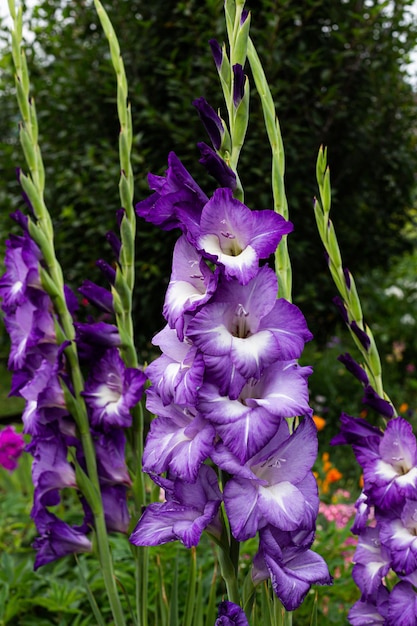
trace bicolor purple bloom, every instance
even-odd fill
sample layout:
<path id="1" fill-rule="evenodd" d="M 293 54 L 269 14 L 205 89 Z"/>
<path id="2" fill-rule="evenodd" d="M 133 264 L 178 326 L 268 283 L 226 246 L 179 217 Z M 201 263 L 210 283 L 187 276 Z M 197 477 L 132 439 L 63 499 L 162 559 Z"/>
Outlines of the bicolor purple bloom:
<path id="1" fill-rule="evenodd" d="M 15 427 L 8 425 L 0 431 L 0 466 L 10 471 L 16 469 L 19 457 L 20 457 L 24 449 L 25 443 L 22 435 L 16 432 Z"/>
<path id="2" fill-rule="evenodd" d="M 154 337 L 152 343 L 161 347 L 163 354 L 149 365 L 146 370 L 146 374 L 165 406 L 172 403 L 182 406 L 195 406 L 197 402 L 197 394 L 203 382 L 205 366 L 202 354 L 193 346 L 179 340 L 175 331 L 166 327 Z"/>
<path id="3" fill-rule="evenodd" d="M 208 201 L 207 197 L 194 180 L 174 153 L 170 152 L 168 158 L 168 169 L 165 177 L 149 174 L 148 179 L 150 188 L 156 192 L 136 205 L 136 213 L 147 221 L 165 230 L 170 230 L 174 228 L 184 228 L 178 215 L 178 208 L 191 219 L 199 221 L 202 208 Z"/>
<path id="4" fill-rule="evenodd" d="M 145 472 L 159 474 L 168 471 L 188 482 L 195 482 L 201 465 L 212 453 L 215 434 L 215 428 L 207 421 L 192 407 L 185 408 L 172 404 L 164 406 L 159 396 L 151 388 L 147 392 L 147 407 L 150 412 L 159 416 L 153 420 L 147 438 L 143 456 L 143 468 Z"/>
<path id="5" fill-rule="evenodd" d="M 54 506 L 60 502 L 59 490 L 68 487 L 74 488 L 77 486 L 74 468 L 67 460 L 68 448 L 63 437 L 57 428 L 45 429 L 44 434 L 33 438 L 27 449 L 34 458 L 32 466 L 32 478 L 35 489 L 34 498 L 34 517 L 39 507 Z"/>
<path id="6" fill-rule="evenodd" d="M 388 615 L 389 592 L 385 586 L 381 584 L 376 594 L 371 598 L 365 601 L 361 599 L 353 605 L 348 614 L 349 623 L 353 626 L 363 626 L 367 625 L 382 626 L 387 626 L 390 622 L 387 621 Z"/>
<path id="7" fill-rule="evenodd" d="M 396 506 L 403 502 L 405 498 L 413 498 L 417 487 L 417 446 L 415 437 L 412 431 L 412 426 L 404 419 L 399 417 L 389 421 L 379 445 L 378 453 L 367 453 L 366 449 L 354 445 L 354 451 L 357 458 L 364 470 L 364 491 L 376 505 L 386 509 Z"/>
<path id="8" fill-rule="evenodd" d="M 412 585 L 409 582 L 401 581 L 393 587 L 390 593 L 388 603 L 388 622 L 389 624 L 405 626 L 414 626 L 417 622 L 417 597 L 416 592 Z"/>
<path id="9" fill-rule="evenodd" d="M 417 568 L 417 501 L 414 495 L 414 499 L 406 499 L 404 504 L 400 511 L 390 510 L 386 512 L 381 511 L 377 518 L 380 525 L 380 538 L 381 542 L 386 548 L 389 553 L 392 569 L 398 574 L 402 576 L 406 576 L 413 573 Z"/>
<path id="10" fill-rule="evenodd" d="M 255 454 L 274 436 L 281 418 L 309 414 L 307 377 L 313 371 L 308 367 L 301 367 L 294 361 L 278 361 L 265 369 L 259 380 L 251 379 L 245 384 L 236 399 L 220 394 L 217 385 L 205 382 L 199 393 L 198 408 L 204 417 L 214 424 L 217 432 L 231 452 L 243 463 Z"/>
<path id="11" fill-rule="evenodd" d="M 274 271 L 264 265 L 245 287 L 235 280 L 221 282 L 215 296 L 189 323 L 186 334 L 203 353 L 218 360 L 217 377 L 222 378 L 230 378 L 230 369 L 235 367 L 243 378 L 260 377 L 263 370 L 277 360 L 288 361 L 300 357 L 305 342 L 312 338 L 301 312 L 296 306 L 283 299 L 276 299 L 277 289 L 277 281 Z"/>
<path id="12" fill-rule="evenodd" d="M 129 410 L 139 402 L 142 395 L 145 383 L 147 378 L 143 372 L 135 368 L 127 368 L 120 356 L 117 348 L 110 348 L 93 368 L 85 384 L 84 397 L 90 413 L 90 422 L 94 428 L 99 427 L 105 430 L 115 427 L 130 427 L 132 418 Z"/>
<path id="13" fill-rule="evenodd" d="M 356 513 L 354 522 L 351 528 L 351 533 L 358 535 L 366 527 L 369 516 L 371 512 L 371 509 L 368 502 L 368 498 L 364 492 L 362 491 L 358 499 L 356 500 L 355 505 Z"/>
<path id="14" fill-rule="evenodd" d="M 224 601 L 219 604 L 218 610 L 218 618 L 217 618 L 214 626 L 249 626 L 249 623 L 245 614 L 242 608 L 232 602 L 228 601 Z"/>
<path id="15" fill-rule="evenodd" d="M 216 151 L 220 149 L 225 132 L 221 118 L 219 116 L 203 97 L 198 98 L 191 103 L 196 107 L 200 118 L 212 143 Z"/>
<path id="16" fill-rule="evenodd" d="M 24 432 L 33 435 L 37 435 L 42 432 L 46 424 L 50 424 L 69 414 L 68 413 L 63 391 L 58 378 L 58 361 L 52 362 L 44 358 L 39 366 L 25 385 L 19 391 L 19 395 L 26 400 L 26 405 L 22 417 L 24 425 Z"/>
<path id="17" fill-rule="evenodd" d="M 313 584 L 330 585 L 332 580 L 324 559 L 304 545 L 299 546 L 291 542 L 291 533 L 285 533 L 271 526 L 267 526 L 260 531 L 260 541 L 259 550 L 254 560 L 254 570 L 252 576 L 257 581 L 270 577 L 273 589 L 287 611 L 292 611 L 299 607 Z"/>
<path id="18" fill-rule="evenodd" d="M 54 321 L 49 309 L 50 300 L 45 295 L 45 306 L 40 308 L 28 300 L 23 301 L 21 305 L 17 307 L 14 313 L 5 317 L 5 325 L 11 340 L 11 348 L 8 363 L 9 369 L 15 370 L 24 368 L 28 359 L 32 360 L 33 353 L 42 354 L 46 354 L 50 349 L 51 344 L 55 347 L 56 339 Z"/>
<path id="19" fill-rule="evenodd" d="M 5 263 L 6 271 L 0 279 L 0 295 L 3 299 L 2 308 L 7 314 L 15 311 L 16 307 L 23 304 L 28 296 L 28 290 L 41 288 L 39 272 L 39 264 L 41 256 L 39 249 L 27 233 L 25 232 L 23 236 L 15 236 L 11 235 L 9 240 L 6 241 Z"/>
<path id="20" fill-rule="evenodd" d="M 34 565 L 35 570 L 48 563 L 73 553 L 92 552 L 92 544 L 86 535 L 86 529 L 84 526 L 72 527 L 58 518 L 54 515 L 43 508 L 37 514 L 35 521 L 40 536 L 34 540 L 33 546 L 37 553 Z"/>
<path id="21" fill-rule="evenodd" d="M 286 421 L 282 420 L 273 438 L 255 455 L 243 465 L 222 445 L 218 445 L 211 456 L 214 462 L 232 476 L 224 488 L 224 499 L 226 510 L 234 537 L 240 541 L 254 537 L 258 530 L 269 524 L 282 530 L 289 531 L 310 527 L 314 522 L 318 508 L 318 498 L 317 487 L 311 469 L 317 454 L 317 432 L 313 420 L 307 416 L 291 436 Z M 299 450 L 304 450 L 300 459 Z"/>
<path id="22" fill-rule="evenodd" d="M 235 172 L 229 167 L 223 158 L 204 142 L 201 142 L 197 144 L 201 154 L 199 161 L 206 169 L 209 174 L 219 183 L 220 187 L 225 187 L 229 188 L 233 191 L 237 188 L 237 181 Z"/>
<path id="23" fill-rule="evenodd" d="M 176 329 L 179 338 L 182 342 L 184 336 L 185 314 L 193 312 L 208 301 L 216 290 L 218 278 L 218 272 L 213 273 L 193 246 L 182 235 L 175 244 L 173 255 L 172 271 L 164 303 L 163 314 L 170 327 Z"/>
<path id="24" fill-rule="evenodd" d="M 172 481 L 165 480 L 167 502 L 161 503 L 153 503 L 146 508 L 130 538 L 131 543 L 140 546 L 154 546 L 172 541 L 179 540 L 188 548 L 198 544 L 204 529 L 220 537 L 220 525 L 217 516 L 222 497 L 218 485 L 217 477 L 213 469 L 206 465 L 202 465 L 195 483 L 188 484 L 179 479 Z"/>
<path id="25" fill-rule="evenodd" d="M 215 191 L 211 199 L 207 202 L 202 210 L 200 220 L 198 224 L 189 219 L 184 212 L 184 222 L 189 232 L 190 241 L 208 258 L 221 266 L 227 278 L 237 278 L 241 284 L 246 285 L 257 273 L 260 259 L 266 258 L 274 252 L 282 237 L 292 231 L 293 225 L 278 214 L 271 210 L 253 211 L 233 197 L 231 188 L 220 188 Z"/>
<path id="26" fill-rule="evenodd" d="M 354 557 L 354 566 L 352 576 L 356 584 L 359 588 L 362 594 L 362 599 L 367 600 L 370 598 L 375 597 L 383 579 L 387 574 L 390 568 L 390 557 L 389 552 L 384 545 L 381 544 L 379 527 L 368 527 L 363 530 L 359 536 L 358 542 Z"/>

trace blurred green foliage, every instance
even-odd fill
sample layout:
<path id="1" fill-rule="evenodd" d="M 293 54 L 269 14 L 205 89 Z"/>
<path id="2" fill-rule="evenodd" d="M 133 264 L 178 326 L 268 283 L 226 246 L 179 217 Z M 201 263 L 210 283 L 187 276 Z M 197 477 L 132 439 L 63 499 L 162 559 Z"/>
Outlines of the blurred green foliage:
<path id="1" fill-rule="evenodd" d="M 333 217 L 347 266 L 354 272 L 383 267 L 407 245 L 400 232 L 409 217 L 417 167 L 415 94 L 404 76 L 408 55 L 416 43 L 417 27 L 407 14 L 412 0 L 400 0 L 391 6 L 380 0 L 285 0 L 260 0 L 246 5 L 253 10 L 251 31 L 269 79 L 280 118 L 287 157 L 286 177 L 291 219 L 296 226 L 289 243 L 295 278 L 294 296 L 320 343 L 326 343 L 335 318 L 330 302 L 334 289 L 329 283 L 310 205 L 315 191 L 315 158 L 321 142 L 329 146 L 334 198 Z M 116 226 L 114 214 L 118 207 L 117 122 L 114 79 L 108 56 L 108 49 L 90 0 L 40 0 L 27 18 L 28 45 L 29 69 L 39 117 L 41 145 L 47 170 L 47 202 L 54 219 L 58 252 L 69 283 L 76 288 L 86 276 L 100 282 L 96 258 L 112 259 L 104 234 Z M 225 39 L 221 0 L 183 1 L 104 0 L 121 43 L 129 83 L 135 133 L 133 152 L 137 201 L 148 194 L 146 172 L 164 173 L 168 151 L 174 150 L 208 194 L 215 186 L 198 163 L 197 141 L 207 140 L 191 101 L 202 95 L 216 108 L 223 107 L 217 75 L 208 45 L 209 38 Z M 161 306 L 169 272 L 174 235 L 140 223 L 137 244 L 138 283 L 135 300 L 138 339 L 143 358 L 149 356 L 149 337 L 162 326 Z M 0 66 L 0 200 L 4 214 L 23 205 L 13 168 L 25 167 L 18 143 L 18 120 L 7 34 L 3 30 Z M 240 173 L 249 206 L 259 209 L 271 207 L 270 162 L 258 98 L 253 97 L 247 141 L 241 158 Z M 0 222 L 0 239 L 3 244 L 11 225 L 5 218 Z"/>

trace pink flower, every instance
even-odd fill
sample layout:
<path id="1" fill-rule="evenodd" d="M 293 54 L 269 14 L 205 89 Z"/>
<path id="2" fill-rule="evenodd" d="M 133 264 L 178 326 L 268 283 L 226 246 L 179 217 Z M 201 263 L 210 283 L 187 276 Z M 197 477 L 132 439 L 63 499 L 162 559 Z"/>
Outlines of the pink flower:
<path id="1" fill-rule="evenodd" d="M 15 431 L 14 427 L 10 426 L 6 426 L 0 433 L 0 465 L 6 469 L 12 471 L 17 467 L 17 460 L 23 451 L 25 444 L 23 436 Z"/>

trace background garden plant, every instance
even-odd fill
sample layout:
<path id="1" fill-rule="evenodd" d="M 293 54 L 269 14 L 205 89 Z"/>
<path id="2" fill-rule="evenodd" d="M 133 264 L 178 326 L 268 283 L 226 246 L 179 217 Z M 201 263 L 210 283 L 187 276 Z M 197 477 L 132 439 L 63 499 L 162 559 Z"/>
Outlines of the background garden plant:
<path id="1" fill-rule="evenodd" d="M 225 49 L 211 42 L 226 101 L 227 125 L 202 97 L 194 102 L 214 147 L 199 143 L 203 163 L 222 187 L 209 199 L 172 153 L 166 178 L 150 174 L 149 183 L 155 194 L 137 206 L 138 213 L 168 230 L 180 224 L 183 234 L 177 244 L 164 310 L 170 328 L 154 338 L 165 354 L 148 368 L 152 384 L 147 407 L 159 416 L 152 423 L 145 454 L 145 469 L 152 474 L 157 489 L 147 483 L 137 465 L 142 455 L 143 417 L 138 400 L 145 381 L 137 361 L 132 323 L 135 214 L 132 209 L 133 181 L 130 154 L 133 138 L 124 69 L 112 28 L 100 4 L 96 2 L 118 80 L 118 110 L 120 126 L 120 201 L 123 208 L 118 214 L 120 237 L 108 235 L 115 260 L 113 267 L 103 260 L 98 264 L 111 288 L 111 292 L 87 280 L 80 289 L 82 296 L 101 310 L 99 321 L 79 316 L 74 337 L 68 312 L 74 313 L 70 291 L 64 286 L 54 258 L 48 213 L 44 213 L 42 161 L 37 149 L 37 124 L 25 66 L 18 52 L 22 17 L 16 16 L 13 49 L 18 78 L 17 91 L 24 123 L 20 137 L 31 174 L 18 176 L 37 219 L 29 222 L 18 212 L 14 216 L 24 233 L 10 238 L 5 274 L 2 280 L 3 308 L 9 331 L 21 326 L 15 320 L 29 319 L 23 349 L 21 335 L 14 333 L 9 363 L 14 372 L 13 388 L 28 401 L 24 415 L 25 431 L 35 436 L 28 449 L 34 454 L 35 504 L 31 510 L 42 535 L 54 505 L 53 521 L 62 515 L 65 528 L 84 533 L 95 527 L 102 566 L 106 569 L 108 544 L 104 529 L 126 532 L 128 521 L 125 494 L 132 498 L 133 522 L 146 502 L 155 500 L 161 486 L 169 496 L 168 502 L 149 505 L 133 536 L 135 544 L 152 544 L 180 538 L 189 547 L 197 544 L 208 503 L 217 503 L 204 522 L 220 544 L 220 565 L 230 600 L 241 602 L 234 578 L 236 572 L 251 574 L 250 564 L 257 548 L 250 539 L 260 529 L 261 548 L 256 557 L 255 580 L 273 575 L 276 593 L 291 611 L 301 600 L 313 579 L 303 580 L 305 588 L 291 603 L 277 584 L 275 566 L 290 570 L 281 549 L 309 551 L 318 502 L 310 471 L 316 444 L 311 445 L 311 459 L 303 464 L 304 478 L 293 473 L 294 486 L 310 506 L 309 523 L 297 528 L 285 513 L 274 516 L 277 532 L 263 513 L 249 514 L 243 523 L 232 511 L 240 488 L 252 489 L 266 477 L 262 465 L 307 430 L 311 442 L 315 431 L 306 400 L 306 380 L 311 368 L 295 363 L 309 334 L 299 310 L 291 303 L 291 269 L 285 242 L 287 209 L 283 184 L 284 162 L 279 127 L 274 118 L 274 106 L 259 59 L 247 35 L 250 17 L 239 3 L 226 3 L 226 21 L 230 47 L 230 64 Z M 181 597 L 180 570 L 181 557 L 176 554 L 174 571 L 162 566 L 162 550 L 134 549 L 130 569 L 115 572 L 123 593 L 118 596 L 110 568 L 104 579 L 115 623 L 124 623 L 124 614 L 144 625 L 151 615 L 162 623 L 204 623 L 200 600 L 208 593 L 205 566 L 198 570 L 192 549 L 186 597 Z M 248 218 L 237 165 L 247 126 L 249 91 L 243 68 L 247 46 L 255 84 L 260 92 L 272 154 L 273 205 L 285 220 L 271 212 L 269 229 L 278 229 L 274 247 L 267 241 L 256 221 L 266 226 L 268 212 Z M 344 362 L 362 380 L 369 409 L 394 414 L 381 382 L 379 361 L 370 331 L 363 325 L 358 298 L 351 298 L 353 279 L 336 260 L 333 230 L 329 245 L 325 235 L 329 193 L 323 157 L 319 157 L 318 174 L 324 222 L 315 204 L 319 230 L 329 254 L 332 274 L 345 302 L 339 304 L 366 366 L 354 365 L 345 355 Z M 276 432 L 277 448 L 264 457 L 255 430 L 241 440 L 248 443 L 247 451 L 227 434 L 232 426 L 237 437 L 252 427 L 253 407 L 265 401 L 268 408 L 258 412 Z M 253 623 L 290 623 L 291 616 L 272 603 L 266 586 L 254 602 Z M 344 609 L 340 604 L 335 612 L 327 602 L 333 591 L 325 591 L 323 604 L 307 600 L 298 615 L 315 620 L 318 613 L 336 621 Z M 232 533 L 215 516 L 221 497 L 211 467 L 202 463 L 207 455 L 228 475 L 221 480 Z M 81 581 L 86 582 L 94 619 L 107 619 L 93 598 L 102 591 L 89 578 L 89 557 L 79 557 Z M 269 353 L 260 352 L 255 360 L 237 346 L 258 331 L 269 337 Z M 189 465 L 180 464 L 179 448 L 195 450 L 189 442 L 192 430 L 206 433 L 207 440 Z M 300 397 L 284 410 L 267 398 L 280 396 L 279 385 L 289 386 L 283 372 L 292 372 L 291 387 Z M 270 255 L 283 234 L 275 258 L 281 299 L 273 305 L 272 273 L 258 261 Z M 196 526 L 185 531 L 175 513 L 188 506 L 184 496 L 194 490 L 194 502 L 187 519 L 196 521 L 195 510 L 205 509 Z M 252 305 L 244 292 L 270 284 L 271 308 Z M 81 490 L 85 517 L 83 524 L 64 512 L 74 499 L 76 486 Z M 235 604 L 220 603 L 218 622 L 246 619 Z M 68 596 L 67 611 L 81 621 L 86 616 L 74 586 Z M 280 335 L 292 326 L 278 325 L 278 309 L 294 321 L 293 343 L 280 344 Z M 53 440 L 55 457 L 67 468 L 51 481 L 51 465 L 45 464 L 45 449 L 50 453 Z M 205 623 L 213 623 L 221 589 L 212 583 Z M 336 576 L 348 571 L 349 541 L 337 558 Z M 217 341 L 211 314 L 230 336 L 230 348 Z M 321 392 L 312 395 L 315 412 L 329 412 L 326 395 Z M 12 619 L 14 588 L 6 587 L 5 620 Z M 405 350 L 405 342 L 392 342 L 389 357 L 399 362 Z M 161 513 L 171 518 L 172 531 L 156 536 Z M 160 459 L 156 451 L 169 423 L 171 442 Z M 217 231 L 210 214 L 222 207 L 217 220 L 228 224 L 227 232 Z M 242 593 L 248 614 L 255 597 L 246 583 Z M 109 544 L 115 554 L 126 554 L 126 545 L 112 537 Z M 64 387 L 43 386 L 42 377 L 50 372 Z M 299 426 L 297 419 L 288 430 L 284 420 L 295 414 L 307 414 Z M 221 402 L 227 423 L 210 409 L 214 402 Z M 199 271 L 191 275 L 181 260 L 190 257 Z M 218 367 L 227 355 L 233 364 L 232 374 Z M 98 472 L 94 469 L 89 441 L 91 435 L 96 449 Z M 121 463 L 106 463 L 110 443 Z M 250 540 L 240 559 L 234 543 Z M 237 400 L 251 409 L 235 414 L 232 409 Z M 190 298 L 177 289 L 181 283 L 195 290 Z M 200 500 L 209 483 L 215 500 Z M 315 582 L 331 582 L 326 570 L 322 569 Z M 325 518 L 319 532 L 328 529 L 328 510 L 322 509 Z M 81 368 L 77 365 L 72 347 L 76 341 Z M 283 482 L 275 469 L 273 490 Z M 119 503 L 117 520 L 112 517 L 115 497 Z M 316 574 L 323 563 L 319 556 L 315 558 Z M 44 426 L 53 423 L 54 432 L 45 433 Z M 45 544 L 38 540 L 34 542 L 41 554 Z M 125 427 L 129 446 L 125 463 Z M 335 524 L 329 531 L 332 537 L 339 532 Z M 230 329 L 224 319 L 230 307 Z M 281 546 L 279 555 L 272 543 L 278 540 Z M 156 589 L 147 605 L 148 589 Z M 240 226 L 231 216 L 241 213 Z M 36 565 L 51 561 L 50 553 Z M 87 434 L 85 410 L 91 423 Z M 97 498 L 98 487 L 102 494 L 101 505 Z M 204 281 L 206 294 L 197 284 Z M 88 377 L 85 386 L 78 375 Z M 245 231 L 241 224 L 253 222 Z M 193 342 L 191 351 L 184 338 Z M 97 362 L 97 340 L 101 346 Z"/>

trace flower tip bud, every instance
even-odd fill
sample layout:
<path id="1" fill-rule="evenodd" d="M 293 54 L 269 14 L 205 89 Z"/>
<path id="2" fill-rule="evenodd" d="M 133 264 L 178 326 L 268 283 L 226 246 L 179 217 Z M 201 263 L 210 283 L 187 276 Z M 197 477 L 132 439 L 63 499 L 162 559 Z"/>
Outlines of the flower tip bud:
<path id="1" fill-rule="evenodd" d="M 210 38 L 209 43 L 214 60 L 217 69 L 219 70 L 222 64 L 223 56 L 222 48 L 221 47 L 219 43 L 215 39 L 211 39 Z"/>

